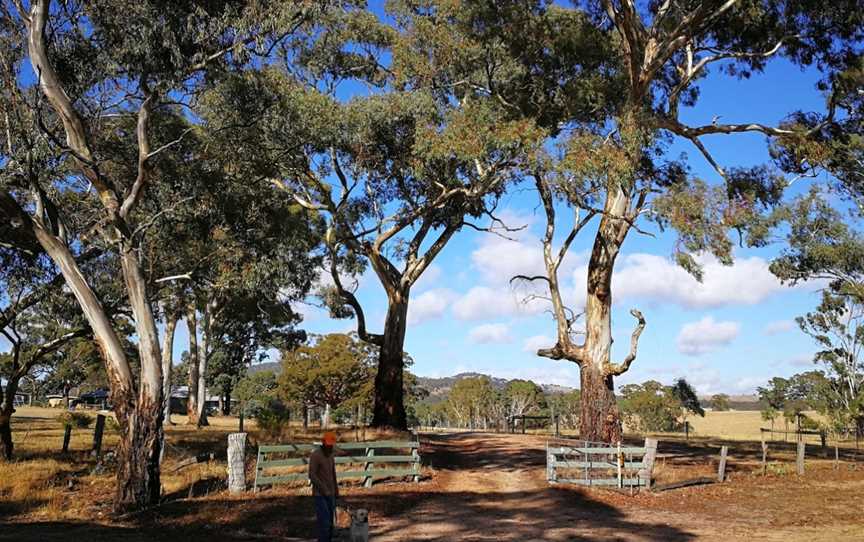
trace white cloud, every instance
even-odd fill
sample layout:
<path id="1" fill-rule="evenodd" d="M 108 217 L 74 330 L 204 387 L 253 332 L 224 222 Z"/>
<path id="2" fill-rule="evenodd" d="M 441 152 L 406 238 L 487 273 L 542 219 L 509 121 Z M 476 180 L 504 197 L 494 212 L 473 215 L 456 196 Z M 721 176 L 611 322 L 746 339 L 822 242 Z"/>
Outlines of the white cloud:
<path id="1" fill-rule="evenodd" d="M 436 284 L 441 276 L 442 272 L 441 267 L 435 264 L 430 264 L 423 273 L 414 285 L 412 290 L 417 291 L 423 290 Z"/>
<path id="2" fill-rule="evenodd" d="M 680 353 L 691 356 L 696 356 L 716 350 L 731 343 L 739 334 L 740 326 L 737 322 L 725 321 L 717 322 L 709 316 L 698 321 L 685 324 L 681 329 L 677 338 L 677 346 Z"/>
<path id="3" fill-rule="evenodd" d="M 790 288 L 781 284 L 768 269 L 768 262 L 758 257 L 738 258 L 732 266 L 723 266 L 714 256 L 704 255 L 695 258 L 704 268 L 703 282 L 699 282 L 668 258 L 646 253 L 634 253 L 626 256 L 621 260 L 613 277 L 613 294 L 618 302 L 630 299 L 643 299 L 674 304 L 690 309 L 711 308 L 733 305 L 756 305 L 772 295 Z M 577 288 L 584 288 L 586 271 L 583 265 L 574 271 L 574 280 Z"/>
<path id="4" fill-rule="evenodd" d="M 770 322 L 765 326 L 764 331 L 765 335 L 774 335 L 786 332 L 793 330 L 796 326 L 795 322 L 791 320 L 782 320 L 778 321 L 774 321 Z"/>
<path id="5" fill-rule="evenodd" d="M 536 335 L 527 338 L 523 343 L 523 351 L 533 354 L 536 354 L 537 350 L 543 348 L 549 348 L 555 344 L 555 340 L 545 335 Z"/>
<path id="6" fill-rule="evenodd" d="M 457 297 L 455 293 L 445 288 L 440 288 L 427 291 L 420 295 L 413 298 L 409 301 L 408 318 L 408 324 L 413 326 L 442 316 L 453 301 Z"/>
<path id="7" fill-rule="evenodd" d="M 507 284 L 514 275 L 545 275 L 545 269 L 542 252 L 542 244 L 535 238 L 514 241 L 493 236 L 483 239 L 479 248 L 472 252 L 471 257 L 474 268 L 478 270 L 486 281 L 491 284 Z"/>
<path id="8" fill-rule="evenodd" d="M 309 303 L 304 303 L 303 302 L 292 305 L 292 309 L 297 313 L 302 316 L 304 323 L 308 323 L 322 320 L 329 317 L 329 312 L 325 309 Z"/>
<path id="9" fill-rule="evenodd" d="M 815 354 L 800 354 L 777 360 L 771 363 L 770 366 L 774 368 L 785 368 L 789 367 L 794 368 L 813 368 Z"/>
<path id="10" fill-rule="evenodd" d="M 541 313 L 548 306 L 547 302 L 538 299 L 524 300 L 524 292 L 517 292 L 508 287 L 492 288 L 485 286 L 478 286 L 473 288 L 455 302 L 453 306 L 454 315 L 461 320 L 481 320 L 503 316 L 532 315 Z"/>
<path id="11" fill-rule="evenodd" d="M 469 333 L 469 337 L 472 342 L 480 344 L 499 344 L 512 342 L 512 336 L 508 325 L 498 323 L 496 324 L 485 324 L 472 328 Z"/>

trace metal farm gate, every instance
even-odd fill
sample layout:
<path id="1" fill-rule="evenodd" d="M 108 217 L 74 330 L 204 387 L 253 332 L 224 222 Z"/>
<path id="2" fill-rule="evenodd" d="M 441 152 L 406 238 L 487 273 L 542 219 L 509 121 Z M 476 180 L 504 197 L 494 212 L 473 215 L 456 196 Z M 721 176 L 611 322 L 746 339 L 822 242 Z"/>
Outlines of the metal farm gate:
<path id="1" fill-rule="evenodd" d="M 550 484 L 567 483 L 589 486 L 623 487 L 650 487 L 654 461 L 656 456 L 657 444 L 656 439 L 647 438 L 644 447 L 622 446 L 620 442 L 616 444 L 604 443 L 581 440 L 555 440 L 547 443 L 547 479 Z"/>

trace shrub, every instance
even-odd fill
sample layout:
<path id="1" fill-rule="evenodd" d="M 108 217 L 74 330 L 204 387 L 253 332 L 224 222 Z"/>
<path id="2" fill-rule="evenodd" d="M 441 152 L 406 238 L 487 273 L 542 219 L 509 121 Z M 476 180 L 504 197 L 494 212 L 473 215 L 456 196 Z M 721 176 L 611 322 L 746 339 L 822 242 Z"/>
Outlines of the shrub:
<path id="1" fill-rule="evenodd" d="M 89 427 L 93 421 L 92 417 L 82 412 L 73 412 L 67 411 L 60 415 L 57 419 L 64 427 L 83 428 Z"/>
<path id="2" fill-rule="evenodd" d="M 279 399 L 270 399 L 267 404 L 258 410 L 256 418 L 258 426 L 263 435 L 273 438 L 281 436 L 285 428 L 287 428 L 290 420 L 290 411 Z"/>

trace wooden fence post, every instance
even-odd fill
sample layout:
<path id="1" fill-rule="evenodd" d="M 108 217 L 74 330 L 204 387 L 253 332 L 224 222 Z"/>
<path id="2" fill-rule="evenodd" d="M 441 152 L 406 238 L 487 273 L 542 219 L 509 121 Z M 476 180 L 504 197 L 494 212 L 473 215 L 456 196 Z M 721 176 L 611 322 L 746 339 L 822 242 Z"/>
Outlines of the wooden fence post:
<path id="1" fill-rule="evenodd" d="M 616 458 L 617 468 L 617 480 L 618 488 L 623 488 L 623 475 L 624 457 L 621 451 L 621 444 L 620 439 L 617 443 L 617 454 Z"/>
<path id="2" fill-rule="evenodd" d="M 414 459 L 413 465 L 416 472 L 418 473 L 413 476 L 413 480 L 415 483 L 419 483 L 420 476 L 419 475 L 421 464 L 420 465 L 419 444 L 419 435 L 417 441 L 417 447 L 411 449 L 411 454 Z"/>
<path id="3" fill-rule="evenodd" d="M 722 483 L 725 479 L 725 473 L 727 460 L 728 446 L 723 445 L 721 448 L 720 462 L 718 468 L 718 481 Z"/>
<path id="4" fill-rule="evenodd" d="M 684 423 L 685 427 L 685 440 L 688 441 L 689 441 L 689 430 L 690 426 L 689 421 L 685 421 Z"/>
<path id="5" fill-rule="evenodd" d="M 797 475 L 804 475 L 804 466 L 805 448 L 806 444 L 802 441 L 797 442 Z"/>
<path id="6" fill-rule="evenodd" d="M 767 459 L 768 445 L 765 441 L 763 436 L 761 444 L 762 450 L 762 471 L 764 477 L 767 473 Z"/>
<path id="7" fill-rule="evenodd" d="M 839 469 L 839 448 L 837 444 L 835 442 L 835 457 L 834 468 L 835 470 Z"/>
<path id="8" fill-rule="evenodd" d="M 64 454 L 68 453 L 68 451 L 71 435 L 72 429 L 72 425 L 66 425 L 65 427 L 63 443 L 62 448 L 62 453 Z"/>
<path id="9" fill-rule="evenodd" d="M 97 414 L 96 423 L 94 431 L 93 442 L 93 448 L 92 453 L 98 458 L 101 453 L 102 442 L 105 423 L 105 416 L 101 414 Z"/>
<path id="10" fill-rule="evenodd" d="M 643 458 L 643 467 L 638 474 L 648 488 L 652 487 L 653 471 L 654 465 L 656 458 L 658 444 L 658 440 L 654 438 L 646 438 L 644 446 L 645 446 L 646 452 Z"/>
<path id="11" fill-rule="evenodd" d="M 373 478 L 370 472 L 364 479 L 364 487 L 371 488 L 373 483 Z M 374 467 L 374 462 L 365 462 L 364 465 L 364 471 L 371 471 Z M 366 457 L 374 457 L 375 453 L 374 448 L 368 448 L 366 451 Z"/>
<path id="12" fill-rule="evenodd" d="M 550 450 L 548 440 L 546 446 L 547 472 L 547 483 L 555 483 L 555 465 L 554 467 L 555 456 Z"/>
<path id="13" fill-rule="evenodd" d="M 242 493 L 245 489 L 245 449 L 246 433 L 234 433 L 228 435 L 228 449 L 227 453 L 228 459 L 228 484 L 229 492 L 233 494 Z"/>

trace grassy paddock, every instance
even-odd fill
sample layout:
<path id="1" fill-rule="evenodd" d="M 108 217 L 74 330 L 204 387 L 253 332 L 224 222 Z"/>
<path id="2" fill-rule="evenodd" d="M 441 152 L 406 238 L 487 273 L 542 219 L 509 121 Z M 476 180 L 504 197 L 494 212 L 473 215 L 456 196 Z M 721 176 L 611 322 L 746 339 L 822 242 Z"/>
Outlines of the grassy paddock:
<path id="1" fill-rule="evenodd" d="M 60 408 L 20 407 L 12 417 L 13 440 L 15 444 L 14 461 L 2 464 L 0 480 L 0 518 L 15 516 L 38 520 L 59 521 L 80 519 L 83 515 L 92 516 L 95 507 L 98 516 L 108 515 L 113 497 L 114 477 L 111 467 L 102 472 L 95 470 L 97 459 L 91 456 L 96 411 L 85 411 L 94 421 L 88 428 L 73 427 L 68 454 L 61 454 L 64 429 L 57 417 L 65 411 Z M 186 424 L 187 416 L 171 415 L 172 424 L 166 427 L 166 446 L 162 467 L 163 494 L 171 499 L 199 496 L 224 489 L 227 469 L 226 459 L 227 435 L 238 430 L 238 419 L 234 417 L 209 416 L 210 426 L 200 429 Z M 320 439 L 321 429 L 314 426 L 305 429 L 298 423 L 285 426 L 280 434 L 261 434 L 253 420 L 246 420 L 244 425 L 252 450 L 260 444 L 292 442 L 310 442 Z M 341 442 L 366 440 L 409 439 L 409 434 L 377 431 L 372 429 L 334 428 Z M 108 422 L 103 435 L 103 455 L 114 448 L 120 440 L 115 425 Z M 215 453 L 214 461 L 178 468 L 180 461 L 204 453 Z M 254 452 L 248 455 L 250 480 L 254 473 Z M 112 412 L 101 412 L 113 418 Z"/>

